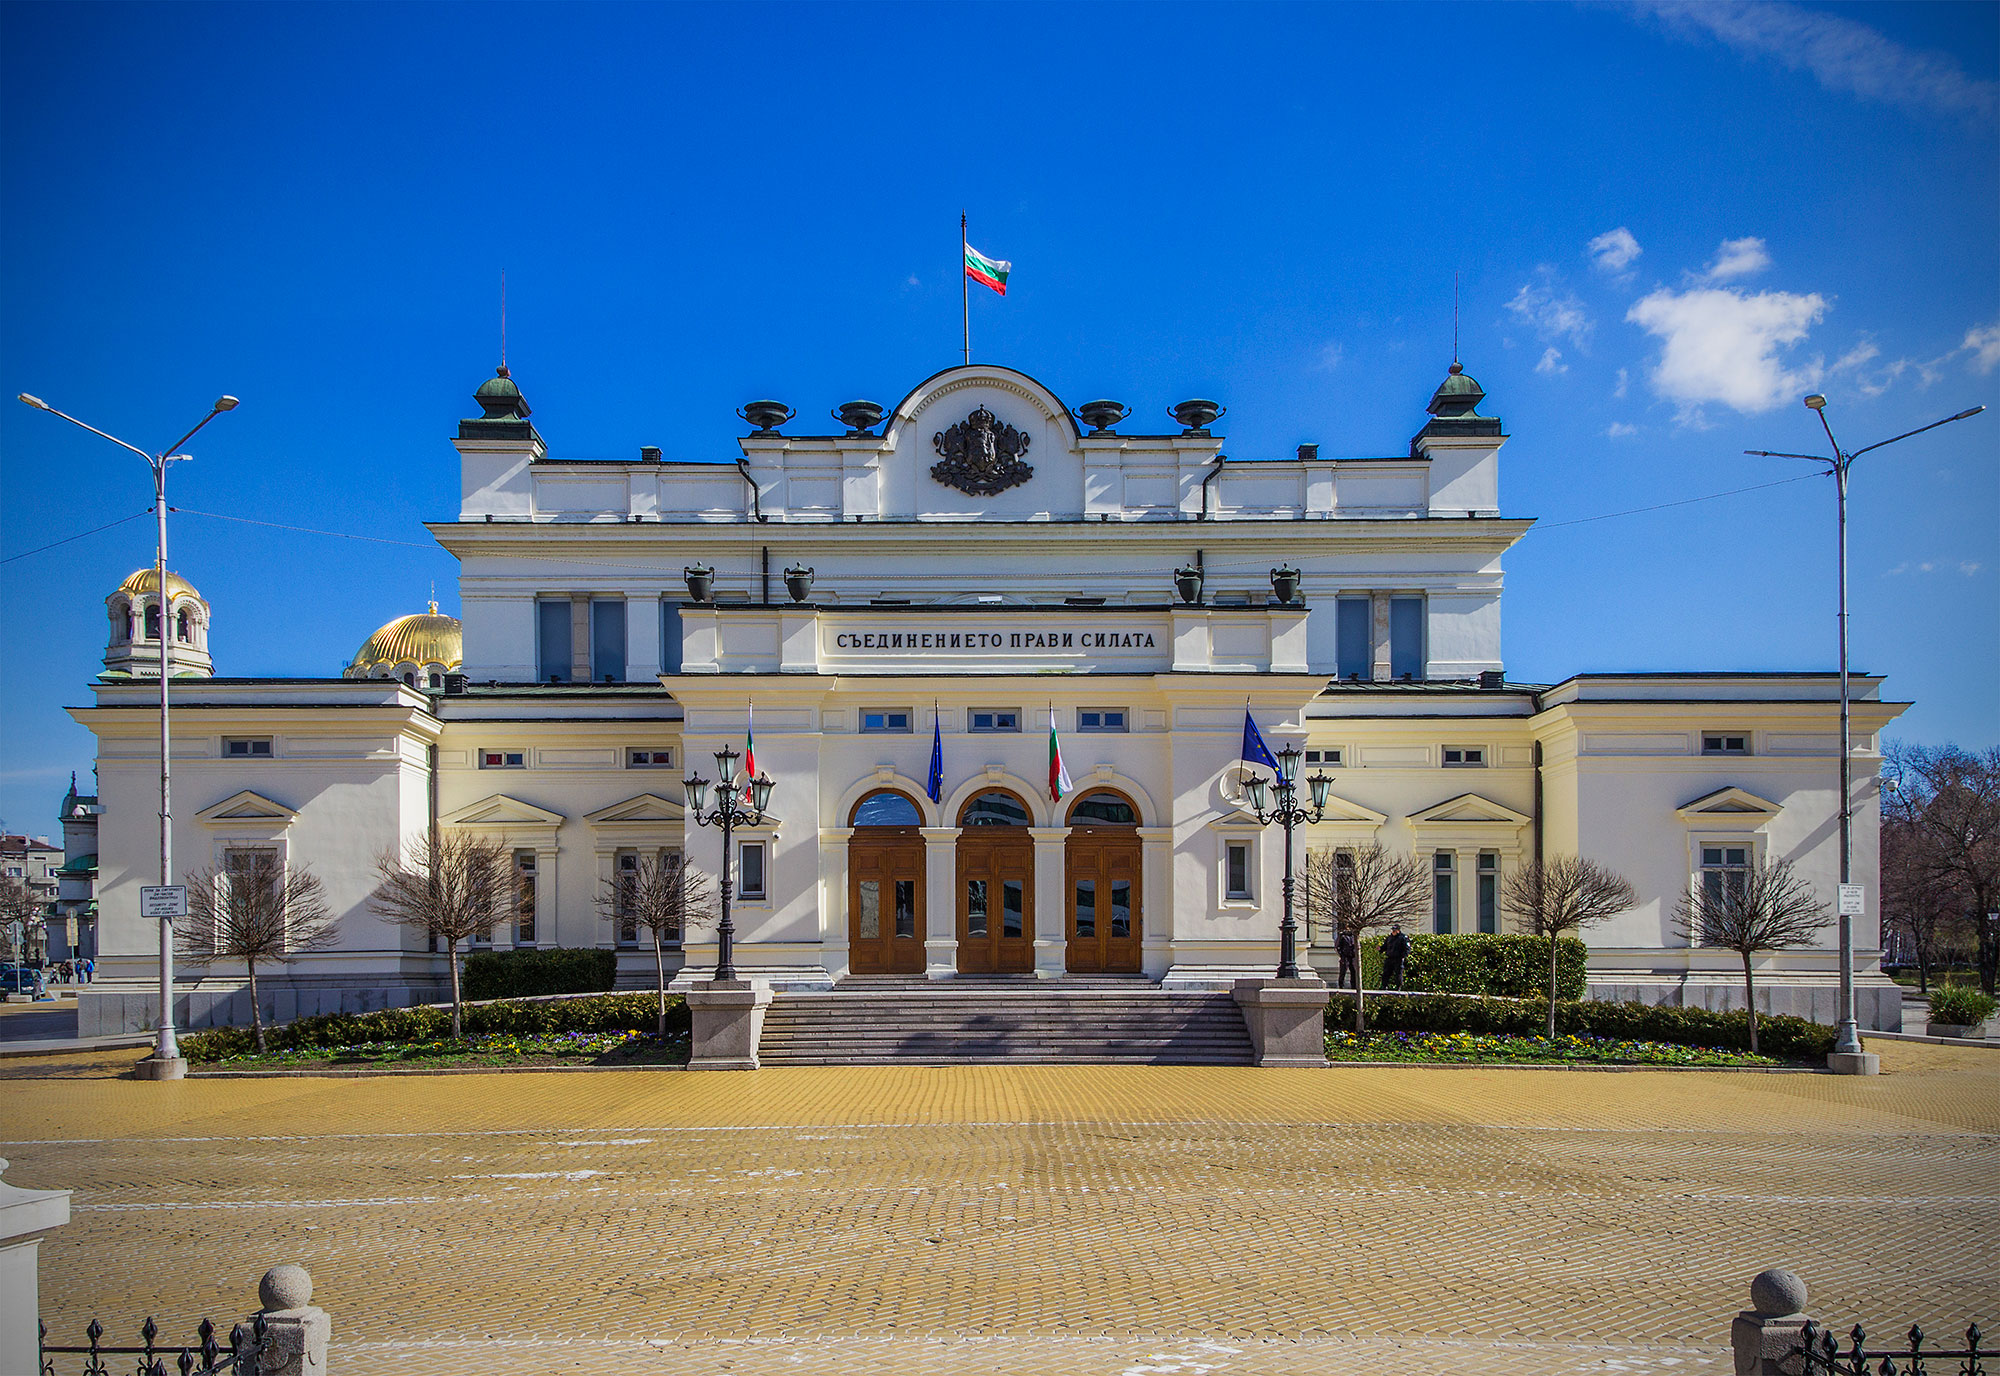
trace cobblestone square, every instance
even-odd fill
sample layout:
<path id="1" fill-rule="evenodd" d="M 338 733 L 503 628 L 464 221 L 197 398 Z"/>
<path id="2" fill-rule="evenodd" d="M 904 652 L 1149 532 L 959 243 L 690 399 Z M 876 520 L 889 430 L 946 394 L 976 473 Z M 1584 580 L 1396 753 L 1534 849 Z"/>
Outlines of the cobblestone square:
<path id="1" fill-rule="evenodd" d="M 0 1137 L 12 1184 L 75 1189 L 73 1222 L 43 1243 L 42 1307 L 52 1333 L 75 1335 L 94 1314 L 125 1330 L 151 1312 L 171 1334 L 248 1311 L 261 1271 L 283 1260 L 306 1264 L 334 1324 L 336 1372 L 1054 1372 L 1091 1374 L 1726 1372 L 1727 1325 L 1758 1268 L 1787 1264 L 1807 1277 L 1816 1318 L 1943 1329 L 2000 1319 L 2000 1053 L 1878 1042 L 1885 1074 L 1873 1080 L 1818 1075 L 1381 1068 L 976 1067 L 303 1078 L 142 1083 L 119 1077 L 134 1053 L 0 1062 Z"/>

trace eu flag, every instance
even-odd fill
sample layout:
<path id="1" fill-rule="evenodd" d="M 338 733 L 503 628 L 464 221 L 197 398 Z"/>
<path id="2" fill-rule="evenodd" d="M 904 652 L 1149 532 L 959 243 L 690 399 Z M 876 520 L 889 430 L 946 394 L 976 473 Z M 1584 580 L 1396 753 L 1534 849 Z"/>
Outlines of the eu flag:
<path id="1" fill-rule="evenodd" d="M 1244 762 L 1264 765 L 1275 771 L 1280 767 L 1264 741 L 1247 707 L 1240 758 Z"/>
<path id="2" fill-rule="evenodd" d="M 933 803 L 941 803 L 943 790 L 943 769 L 941 731 L 938 714 L 934 711 L 934 732 L 933 747 L 927 784 L 927 794 Z"/>

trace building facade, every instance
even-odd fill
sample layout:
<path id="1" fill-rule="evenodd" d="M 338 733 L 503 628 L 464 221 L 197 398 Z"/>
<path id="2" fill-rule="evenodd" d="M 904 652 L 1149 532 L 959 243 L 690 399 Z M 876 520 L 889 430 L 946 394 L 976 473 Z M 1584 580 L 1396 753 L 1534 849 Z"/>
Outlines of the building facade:
<path id="1" fill-rule="evenodd" d="M 1454 363 L 1407 448 L 1383 457 L 1224 459 L 1212 403 L 1183 402 L 1169 434 L 1128 433 L 1116 402 L 1070 408 L 1028 374 L 980 364 L 941 371 L 889 407 L 848 402 L 837 434 L 788 435 L 789 408 L 753 402 L 739 454 L 708 463 L 644 448 L 630 461 L 553 458 L 504 368 L 459 427 L 460 511 L 429 529 L 460 562 L 461 624 L 431 612 L 385 625 L 341 678 L 195 679 L 175 687 L 176 852 L 190 873 L 226 866 L 231 850 L 269 848 L 320 873 L 342 921 L 342 944 L 267 980 L 275 1016 L 435 997 L 445 958 L 368 911 L 378 860 L 434 824 L 490 836 L 513 857 L 512 907 L 489 943 L 621 948 L 621 979 L 651 980 L 651 953 L 611 900 L 621 868 L 666 849 L 716 873 L 721 840 L 685 816 L 681 779 L 749 741 L 774 786 L 767 817 L 733 836 L 738 968 L 782 988 L 823 988 L 854 975 L 1133 974 L 1178 988 L 1218 988 L 1276 964 L 1282 841 L 1243 809 L 1238 757 L 1246 709 L 1275 750 L 1290 742 L 1335 780 L 1324 819 L 1299 835 L 1308 851 L 1379 843 L 1418 855 L 1432 879 L 1429 931 L 1510 931 L 1499 897 L 1506 874 L 1539 856 L 1582 853 L 1630 877 L 1642 902 L 1587 935 L 1593 993 L 1723 1007 L 1742 1000 L 1736 956 L 1689 946 L 1673 933 L 1673 907 L 1690 886 L 1761 858 L 1788 858 L 1831 902 L 1837 873 L 1838 683 L 1825 674 L 1581 674 L 1553 686 L 1509 680 L 1501 654 L 1502 557 L 1532 522 L 1500 514 L 1501 421 L 1482 414 L 1480 387 Z M 155 704 L 143 685 L 107 674 L 78 716 L 99 738 L 101 959 L 93 1026 L 145 1026 L 157 932 L 136 914 L 157 828 Z M 1902 710 L 1865 677 L 1855 684 L 1856 871 L 1871 895 L 1859 933 L 1863 1025 L 1899 1026 L 1900 996 L 1879 973 L 1874 898 L 1878 733 Z M 1770 1007 L 1834 1018 L 1832 925 L 1823 943 L 1762 960 Z M 189 969 L 189 1017 L 242 1018 L 239 971 Z M 714 931 L 692 930 L 672 953 L 683 984 L 714 965 Z M 1054 740 L 1075 788 L 1050 787 Z"/>

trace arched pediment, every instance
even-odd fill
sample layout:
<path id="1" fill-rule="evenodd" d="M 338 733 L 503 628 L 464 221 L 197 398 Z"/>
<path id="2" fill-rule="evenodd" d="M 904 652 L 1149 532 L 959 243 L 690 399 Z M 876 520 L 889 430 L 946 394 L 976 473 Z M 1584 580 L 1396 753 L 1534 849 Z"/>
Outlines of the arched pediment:
<path id="1" fill-rule="evenodd" d="M 1010 369 L 976 364 L 948 369 L 920 383 L 891 411 L 874 461 L 878 467 L 880 515 L 902 519 L 1017 520 L 1075 518 L 1083 513 L 1085 486 L 1078 425 L 1062 401 L 1035 379 Z M 992 453 L 984 458 L 967 453 L 974 416 L 993 441 Z"/>
<path id="2" fill-rule="evenodd" d="M 934 374 L 913 388 L 891 411 L 887 437 L 919 420 L 953 394 L 989 387 L 1029 402 L 1044 419 L 1061 422 L 1071 443 L 1082 434 L 1067 406 L 1052 391 L 1031 376 L 1009 368 L 983 364 L 954 366 Z"/>

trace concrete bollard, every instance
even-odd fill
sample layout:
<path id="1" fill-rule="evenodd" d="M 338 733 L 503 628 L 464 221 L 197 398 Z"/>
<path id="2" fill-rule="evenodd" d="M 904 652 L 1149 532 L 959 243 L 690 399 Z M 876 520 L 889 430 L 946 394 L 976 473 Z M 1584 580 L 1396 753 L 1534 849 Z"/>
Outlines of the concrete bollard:
<path id="1" fill-rule="evenodd" d="M 1258 1066 L 1320 1067 L 1325 1065 L 1325 1011 L 1331 991 L 1317 978 L 1290 980 L 1255 978 L 1234 980 L 1232 995 L 1243 1012 Z"/>
<path id="2" fill-rule="evenodd" d="M 304 1267 L 289 1263 L 267 1270 L 258 1289 L 267 1331 L 257 1370 L 260 1376 L 325 1376 L 330 1338 L 330 1319 L 325 1310 L 311 1305 L 312 1279 Z"/>
<path id="3" fill-rule="evenodd" d="M 1780 1268 L 1760 1272 L 1751 1283 L 1752 1309 L 1740 1312 L 1732 1324 L 1731 1334 L 1736 1376 L 1802 1376 L 1806 1365 L 1801 1350 L 1803 1328 L 1809 1317 L 1802 1311 L 1808 1298 L 1806 1284 L 1794 1273 Z"/>
<path id="4" fill-rule="evenodd" d="M 727 981 L 711 980 L 694 984 L 685 995 L 690 1014 L 692 1037 L 690 1070 L 753 1070 L 759 1067 L 758 1050 L 765 1016 L 774 996 L 768 981 L 739 979 Z"/>

